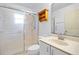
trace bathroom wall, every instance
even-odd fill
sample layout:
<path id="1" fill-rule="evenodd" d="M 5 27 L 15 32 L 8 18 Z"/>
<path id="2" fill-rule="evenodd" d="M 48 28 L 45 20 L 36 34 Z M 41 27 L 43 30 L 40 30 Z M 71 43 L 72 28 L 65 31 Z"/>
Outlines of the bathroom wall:
<path id="1" fill-rule="evenodd" d="M 48 8 L 48 21 L 43 22 L 39 22 L 39 35 L 50 35 L 51 33 L 51 3 L 30 3 L 26 4 L 20 4 L 18 5 L 22 5 L 29 8 L 34 12 L 38 14 L 38 12 L 46 8 L 47 10 Z M 38 19 L 37 18 L 37 20 L 38 20 Z"/>
<path id="2" fill-rule="evenodd" d="M 52 29 L 53 27 L 51 28 L 51 26 L 53 26 L 53 24 L 51 24 L 53 22 L 50 20 L 55 19 L 53 18 L 53 12 L 55 12 L 57 10 L 61 9 L 62 8 L 66 7 L 66 6 L 71 5 L 71 3 L 68 4 L 68 3 L 56 3 L 56 4 L 55 3 L 52 3 L 52 4 L 47 4 L 47 5 L 45 5 L 44 6 L 42 5 L 42 8 L 39 11 L 45 8 L 47 8 L 48 9 L 48 21 L 45 21 L 45 22 L 39 22 L 39 35 L 47 36 L 47 35 L 51 35 L 52 32 L 54 30 Z M 58 27 L 58 30 L 60 30 Z M 61 26 L 61 24 L 59 26 Z M 64 22 L 62 21 L 62 22 Z M 64 29 L 63 30 L 64 31 Z M 58 14 L 58 13 L 57 13 Z M 62 23 L 63 24 L 63 23 Z M 61 30 L 62 31 L 62 30 Z"/>
<path id="3" fill-rule="evenodd" d="M 51 4 L 49 4 L 44 6 L 38 11 L 45 9 L 45 8 L 48 9 L 48 21 L 40 22 L 39 23 L 39 35 L 41 35 L 46 36 L 51 34 Z"/>

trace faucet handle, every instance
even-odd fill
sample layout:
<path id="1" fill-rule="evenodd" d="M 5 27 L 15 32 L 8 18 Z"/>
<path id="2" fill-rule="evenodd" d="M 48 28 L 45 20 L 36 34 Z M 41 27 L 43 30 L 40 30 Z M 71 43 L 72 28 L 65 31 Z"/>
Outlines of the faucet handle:
<path id="1" fill-rule="evenodd" d="M 64 40 L 64 35 L 62 34 L 58 34 L 58 39 Z"/>

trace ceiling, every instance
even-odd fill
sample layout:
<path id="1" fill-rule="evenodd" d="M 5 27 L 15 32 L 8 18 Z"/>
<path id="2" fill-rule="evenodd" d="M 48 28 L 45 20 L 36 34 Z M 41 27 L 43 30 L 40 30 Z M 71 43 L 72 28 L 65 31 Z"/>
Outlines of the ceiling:
<path id="1" fill-rule="evenodd" d="M 21 6 L 23 6 L 30 9 L 34 12 L 38 12 L 43 9 L 48 8 L 49 8 L 49 5 L 51 4 L 51 7 L 52 11 L 55 11 L 61 8 L 63 8 L 67 6 L 72 4 L 72 3 L 15 3 Z"/>
<path id="2" fill-rule="evenodd" d="M 33 12 L 37 12 L 42 9 L 47 8 L 49 7 L 49 3 L 19 3 L 17 4 L 28 8 L 30 8 Z"/>

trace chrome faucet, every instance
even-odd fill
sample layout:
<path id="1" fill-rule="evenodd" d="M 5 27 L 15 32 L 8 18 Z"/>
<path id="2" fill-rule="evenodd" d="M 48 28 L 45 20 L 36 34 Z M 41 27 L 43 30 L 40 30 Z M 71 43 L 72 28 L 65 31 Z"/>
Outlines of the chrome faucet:
<path id="1" fill-rule="evenodd" d="M 64 35 L 62 34 L 58 34 L 58 39 L 63 40 L 64 40 Z"/>

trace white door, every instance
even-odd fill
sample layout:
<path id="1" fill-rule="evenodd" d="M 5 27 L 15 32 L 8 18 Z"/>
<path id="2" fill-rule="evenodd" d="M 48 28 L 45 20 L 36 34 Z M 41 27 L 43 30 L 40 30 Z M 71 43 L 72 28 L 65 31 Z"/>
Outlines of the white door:
<path id="1" fill-rule="evenodd" d="M 43 42 L 39 41 L 40 49 L 40 55 L 50 55 L 50 45 L 47 44 Z"/>

